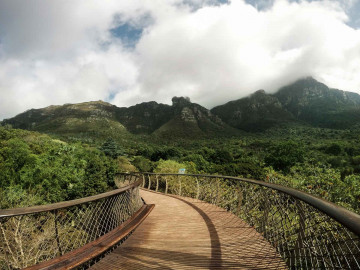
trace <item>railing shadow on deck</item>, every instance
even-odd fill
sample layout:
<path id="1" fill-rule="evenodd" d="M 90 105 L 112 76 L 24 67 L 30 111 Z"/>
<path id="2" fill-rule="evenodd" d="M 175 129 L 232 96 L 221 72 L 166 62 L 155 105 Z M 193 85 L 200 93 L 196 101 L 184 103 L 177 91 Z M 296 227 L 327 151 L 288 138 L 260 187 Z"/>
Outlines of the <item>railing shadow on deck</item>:
<path id="1" fill-rule="evenodd" d="M 145 206 L 139 194 L 139 186 L 143 182 L 135 181 L 138 177 L 129 175 L 124 178 L 130 184 L 121 188 L 101 194 L 85 198 L 48 205 L 0 210 L 0 269 L 18 269 L 22 268 L 35 269 L 46 269 L 50 267 L 54 269 L 71 269 L 95 258 L 113 246 L 118 244 L 122 241 L 138 226 L 151 210 L 153 206 Z"/>
<path id="2" fill-rule="evenodd" d="M 188 174 L 173 174 L 135 173 L 143 179 L 142 187 L 153 191 L 177 195 L 203 201 L 220 207 L 234 214 L 245 221 L 264 237 L 281 256 L 289 269 L 360 269 L 360 216 L 342 207 L 301 191 L 279 185 L 256 180 L 223 176 Z M 269 253 L 270 257 L 275 255 Z"/>

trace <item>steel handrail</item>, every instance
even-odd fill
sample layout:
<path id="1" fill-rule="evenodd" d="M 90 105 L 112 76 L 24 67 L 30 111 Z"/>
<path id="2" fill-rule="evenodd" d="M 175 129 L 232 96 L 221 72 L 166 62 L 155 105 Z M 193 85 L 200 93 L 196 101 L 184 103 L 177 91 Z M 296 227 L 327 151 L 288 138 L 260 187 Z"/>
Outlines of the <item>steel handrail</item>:
<path id="1" fill-rule="evenodd" d="M 135 174 L 156 175 L 163 176 L 184 176 L 197 177 L 216 178 L 220 178 L 241 181 L 258 185 L 273 189 L 281 192 L 291 196 L 300 200 L 312 206 L 340 223 L 357 235 L 360 236 L 360 215 L 357 214 L 343 207 L 331 202 L 308 193 L 292 188 L 283 186 L 278 184 L 270 183 L 258 180 L 243 178 L 229 176 L 215 175 L 193 174 L 160 173 L 154 173 L 142 172 L 140 173 L 132 173 Z"/>
<path id="2" fill-rule="evenodd" d="M 0 209 L 0 218 L 11 217 L 30 214 L 38 213 L 56 210 L 70 207 L 82 204 L 96 201 L 102 199 L 120 194 L 132 189 L 141 185 L 141 181 L 139 179 L 138 181 L 121 188 L 107 192 L 96 195 L 78 199 L 67 201 L 50 204 L 45 205 L 17 208 L 4 209 Z"/>

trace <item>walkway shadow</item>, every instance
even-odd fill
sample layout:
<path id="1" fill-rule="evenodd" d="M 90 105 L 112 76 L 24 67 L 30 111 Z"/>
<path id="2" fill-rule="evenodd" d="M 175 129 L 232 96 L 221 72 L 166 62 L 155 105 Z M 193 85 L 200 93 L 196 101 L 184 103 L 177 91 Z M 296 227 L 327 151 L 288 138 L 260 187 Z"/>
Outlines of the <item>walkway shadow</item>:
<path id="1" fill-rule="evenodd" d="M 187 204 L 197 211 L 203 219 L 208 229 L 210 235 L 211 245 L 211 261 L 209 267 L 209 269 L 218 269 L 222 267 L 222 261 L 221 246 L 219 237 L 218 233 L 214 224 L 208 215 L 201 209 L 192 203 L 176 196 L 171 196 L 170 194 L 170 197 L 174 198 L 183 202 Z"/>

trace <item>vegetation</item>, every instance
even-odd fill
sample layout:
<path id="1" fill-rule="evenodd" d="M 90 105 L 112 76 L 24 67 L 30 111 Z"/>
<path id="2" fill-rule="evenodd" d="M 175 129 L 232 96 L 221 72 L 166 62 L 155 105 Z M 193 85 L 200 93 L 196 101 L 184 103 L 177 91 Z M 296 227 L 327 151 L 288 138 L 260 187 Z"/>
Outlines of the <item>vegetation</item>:
<path id="1" fill-rule="evenodd" d="M 11 129 L 0 126 L 0 208 L 6 208 L 38 204 L 42 204 L 74 199 L 92 195 L 106 191 L 114 187 L 113 177 L 117 170 L 116 162 L 111 158 L 106 157 L 102 152 L 94 148 L 85 145 L 70 143 L 54 139 L 46 135 L 27 131 Z"/>
<path id="2" fill-rule="evenodd" d="M 114 173 L 119 172 L 140 171 L 177 173 L 180 168 L 186 168 L 187 173 L 217 174 L 252 178 L 273 182 L 301 189 L 347 207 L 358 212 L 360 208 L 360 152 L 359 133 L 357 129 L 347 130 L 339 130 L 316 128 L 294 124 L 270 129 L 261 133 L 245 133 L 241 136 L 219 138 L 175 139 L 145 135 L 133 135 L 127 139 L 109 138 L 86 144 L 68 137 L 58 137 L 62 140 L 38 133 L 4 127 L 0 127 L 0 208 L 49 203 L 83 197 L 106 191 L 114 187 Z"/>

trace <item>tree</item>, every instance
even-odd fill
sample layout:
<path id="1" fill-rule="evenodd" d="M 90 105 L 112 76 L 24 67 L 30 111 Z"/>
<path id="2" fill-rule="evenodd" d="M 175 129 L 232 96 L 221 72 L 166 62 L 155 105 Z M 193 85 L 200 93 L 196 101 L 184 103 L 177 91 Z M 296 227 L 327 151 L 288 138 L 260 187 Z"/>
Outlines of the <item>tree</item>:
<path id="1" fill-rule="evenodd" d="M 100 148 L 101 151 L 104 152 L 105 155 L 115 159 L 119 156 L 123 155 L 123 151 L 120 149 L 119 145 L 115 142 L 113 138 L 108 138 L 102 145 Z"/>
<path id="2" fill-rule="evenodd" d="M 265 163 L 271 166 L 276 170 L 280 170 L 287 173 L 290 169 L 294 165 L 299 162 L 304 162 L 304 154 L 305 152 L 301 144 L 291 141 L 283 143 L 280 143 L 270 148 L 266 157 L 265 158 Z"/>
<path id="3" fill-rule="evenodd" d="M 151 172 L 152 170 L 152 162 L 148 159 L 144 157 L 140 156 L 136 156 L 133 161 L 132 163 L 134 164 L 139 171 L 144 172 Z"/>
<path id="4" fill-rule="evenodd" d="M 326 153 L 334 155 L 340 155 L 342 151 L 342 147 L 338 144 L 337 143 L 333 143 L 326 149 Z"/>

